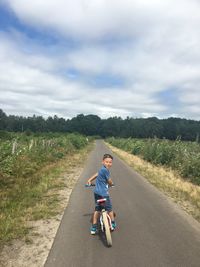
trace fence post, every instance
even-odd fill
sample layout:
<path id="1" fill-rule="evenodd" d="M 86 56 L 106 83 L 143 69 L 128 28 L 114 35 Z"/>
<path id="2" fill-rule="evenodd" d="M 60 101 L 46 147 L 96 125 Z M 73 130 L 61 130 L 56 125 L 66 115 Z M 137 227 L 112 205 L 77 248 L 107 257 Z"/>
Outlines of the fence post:
<path id="1" fill-rule="evenodd" d="M 42 142 L 42 146 L 45 147 L 45 139 L 43 139 Z"/>
<path id="2" fill-rule="evenodd" d="M 16 150 L 17 146 L 17 141 L 15 139 L 12 147 L 12 154 L 14 154 Z"/>
<path id="3" fill-rule="evenodd" d="M 33 146 L 34 140 L 32 139 L 29 146 L 29 150 L 31 150 L 32 146 Z"/>

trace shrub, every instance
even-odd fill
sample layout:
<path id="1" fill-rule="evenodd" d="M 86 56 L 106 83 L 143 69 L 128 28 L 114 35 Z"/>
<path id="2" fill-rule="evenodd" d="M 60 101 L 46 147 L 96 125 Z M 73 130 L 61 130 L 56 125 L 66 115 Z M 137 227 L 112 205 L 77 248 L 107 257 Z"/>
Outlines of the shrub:
<path id="1" fill-rule="evenodd" d="M 193 142 L 183 142 L 179 140 L 174 141 L 155 139 L 120 139 L 110 138 L 106 140 L 112 145 L 136 155 L 140 155 L 143 159 L 158 165 L 165 165 L 170 167 L 178 171 L 182 177 L 186 179 L 190 179 L 194 183 L 200 185 L 200 144 Z"/>

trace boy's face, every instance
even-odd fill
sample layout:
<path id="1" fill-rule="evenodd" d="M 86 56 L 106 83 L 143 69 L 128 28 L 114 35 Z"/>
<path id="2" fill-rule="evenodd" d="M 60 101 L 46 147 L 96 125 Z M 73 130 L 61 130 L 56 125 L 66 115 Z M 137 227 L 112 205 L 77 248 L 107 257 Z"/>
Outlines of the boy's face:
<path id="1" fill-rule="evenodd" d="M 103 160 L 103 164 L 108 170 L 112 165 L 112 159 L 110 158 L 106 158 Z"/>

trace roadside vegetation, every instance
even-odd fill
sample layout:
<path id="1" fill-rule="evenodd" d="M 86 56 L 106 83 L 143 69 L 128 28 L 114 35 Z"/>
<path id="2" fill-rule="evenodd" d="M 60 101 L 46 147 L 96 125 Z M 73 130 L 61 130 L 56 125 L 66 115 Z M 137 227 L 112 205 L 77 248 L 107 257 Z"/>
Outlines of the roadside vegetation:
<path id="1" fill-rule="evenodd" d="M 110 138 L 106 140 L 110 143 L 110 144 L 126 151 L 134 155 L 139 155 L 143 159 L 156 165 L 163 165 L 169 167 L 174 170 L 178 172 L 183 178 L 195 184 L 200 185 L 200 144 L 196 142 L 185 142 L 178 140 L 174 141 L 166 140 L 161 140 L 156 138 L 152 139 L 130 139 L 132 138 L 124 139 Z"/>
<path id="2" fill-rule="evenodd" d="M 139 173 L 144 176 L 147 180 L 166 194 L 176 202 L 180 204 L 182 208 L 192 215 L 196 219 L 200 222 L 200 148 L 199 144 L 188 142 L 174 141 L 151 139 L 147 140 L 133 139 L 120 139 L 110 138 L 106 140 L 110 145 L 110 148 L 120 157 L 124 160 Z"/>
<path id="3" fill-rule="evenodd" d="M 0 132 L 0 211 L 0 246 L 13 239 L 26 236 L 29 230 L 27 223 L 28 220 L 34 220 L 48 218 L 57 214 L 59 210 L 59 206 L 58 195 L 55 190 L 63 188 L 66 184 L 65 180 L 58 178 L 64 173 L 70 173 L 72 167 L 77 167 L 83 164 L 84 160 L 87 155 L 91 143 L 86 137 L 76 134 L 32 134 Z M 70 187 L 70 180 L 67 184 Z"/>

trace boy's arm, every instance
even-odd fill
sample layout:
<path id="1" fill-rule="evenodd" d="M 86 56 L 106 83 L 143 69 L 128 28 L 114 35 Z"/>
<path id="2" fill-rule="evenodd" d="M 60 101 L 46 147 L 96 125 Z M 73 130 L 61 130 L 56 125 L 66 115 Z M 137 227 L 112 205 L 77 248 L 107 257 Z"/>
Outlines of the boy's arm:
<path id="1" fill-rule="evenodd" d="M 98 173 L 95 173 L 93 176 L 88 179 L 87 184 L 89 184 L 90 185 L 92 181 L 96 179 L 98 175 Z"/>
<path id="2" fill-rule="evenodd" d="M 114 184 L 111 178 L 108 179 L 108 184 L 109 186 L 113 186 Z"/>

